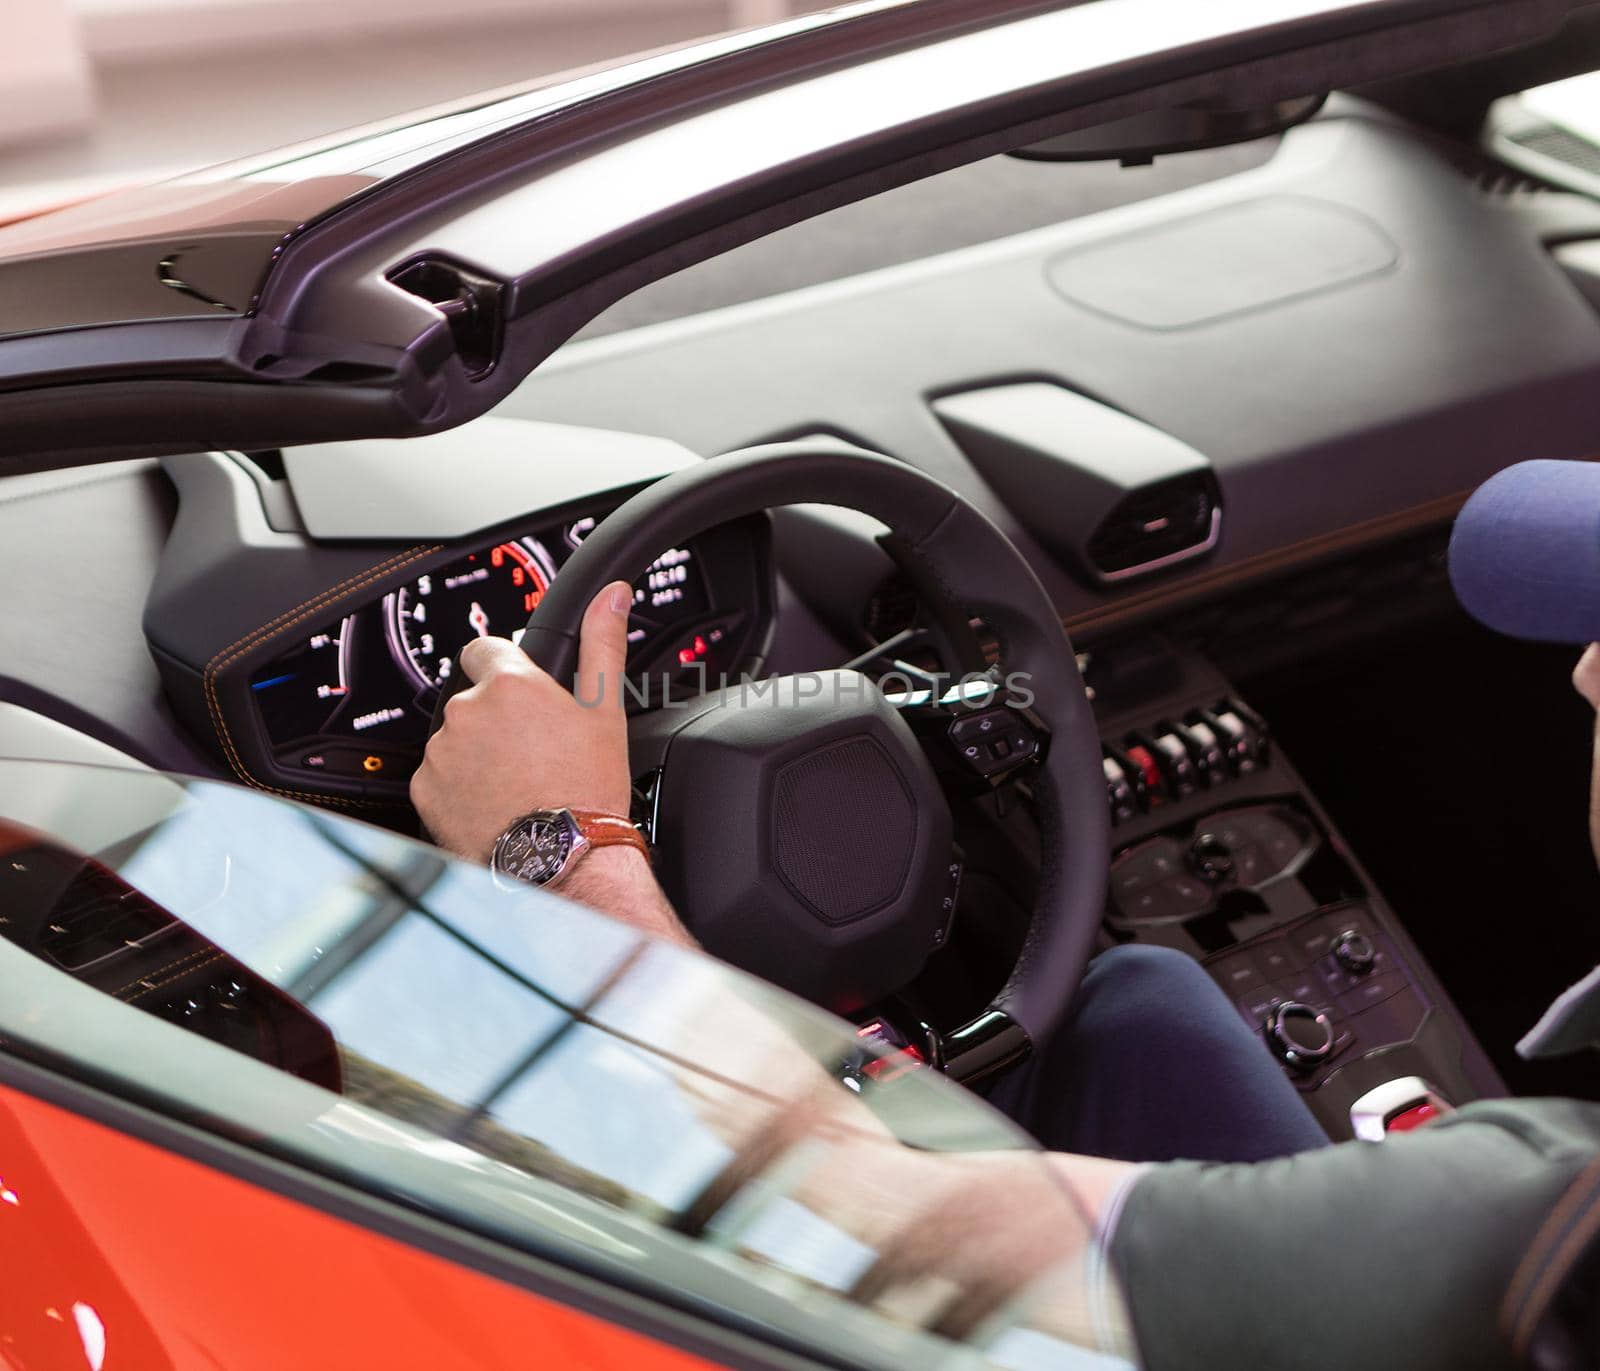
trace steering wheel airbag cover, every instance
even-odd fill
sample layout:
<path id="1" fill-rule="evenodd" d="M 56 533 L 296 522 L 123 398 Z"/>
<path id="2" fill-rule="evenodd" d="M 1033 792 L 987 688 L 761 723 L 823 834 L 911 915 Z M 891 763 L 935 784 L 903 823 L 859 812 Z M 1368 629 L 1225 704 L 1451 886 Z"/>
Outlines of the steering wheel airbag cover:
<path id="1" fill-rule="evenodd" d="M 668 740 L 661 771 L 655 836 L 657 873 L 694 935 L 719 956 L 818 1003 L 847 1012 L 910 983 L 944 935 L 952 822 L 941 784 L 903 718 L 870 681 L 851 670 L 781 678 L 721 691 L 713 708 L 696 709 Z"/>

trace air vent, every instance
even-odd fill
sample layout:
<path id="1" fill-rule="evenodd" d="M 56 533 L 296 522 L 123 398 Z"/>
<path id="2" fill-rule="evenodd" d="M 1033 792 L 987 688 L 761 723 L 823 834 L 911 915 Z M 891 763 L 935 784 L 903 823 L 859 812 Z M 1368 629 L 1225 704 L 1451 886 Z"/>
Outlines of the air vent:
<path id="1" fill-rule="evenodd" d="M 73 970 L 127 950 L 176 923 L 172 915 L 105 871 L 91 864 L 84 866 L 68 884 L 39 937 L 40 950 L 65 969 Z"/>
<path id="2" fill-rule="evenodd" d="M 1128 414 L 1054 383 L 1023 382 L 938 398 L 932 408 L 961 449 L 1022 525 L 1049 551 L 1074 568 L 1086 583 L 1098 588 L 1207 551 L 1218 539 L 1219 488 L 1207 458 L 1186 442 Z"/>
<path id="3" fill-rule="evenodd" d="M 389 279 L 394 285 L 434 305 L 444 316 L 462 366 L 471 380 L 478 380 L 493 370 L 501 346 L 504 285 L 445 260 L 430 257 L 420 258 L 390 272 Z"/>
<path id="4" fill-rule="evenodd" d="M 1569 165 L 1593 176 L 1600 176 L 1600 148 L 1586 139 L 1552 124 L 1547 124 L 1516 131 L 1505 136 L 1507 140 L 1538 156 Z"/>
<path id="5" fill-rule="evenodd" d="M 1146 486 L 1125 496 L 1095 530 L 1087 543 L 1086 554 L 1093 570 L 1104 580 L 1117 581 L 1152 572 L 1211 550 L 1220 535 L 1221 507 L 1216 482 L 1209 472 L 1195 472 Z"/>

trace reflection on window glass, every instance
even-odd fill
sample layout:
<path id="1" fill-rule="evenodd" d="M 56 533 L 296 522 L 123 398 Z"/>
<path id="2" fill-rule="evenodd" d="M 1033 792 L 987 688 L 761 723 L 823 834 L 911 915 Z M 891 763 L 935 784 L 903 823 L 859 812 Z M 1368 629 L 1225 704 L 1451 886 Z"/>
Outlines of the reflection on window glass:
<path id="1" fill-rule="evenodd" d="M 404 1071 L 427 1088 L 471 1107 L 490 1093 L 532 1047 L 566 1021 L 564 1013 L 425 919 L 412 914 L 391 927 L 376 944 L 309 998 L 306 1004 L 333 1029 L 343 1045 L 381 1065 Z"/>
<path id="2" fill-rule="evenodd" d="M 656 1057 L 586 1025 L 577 1025 L 532 1060 L 491 1108 L 495 1118 L 515 1132 L 544 1142 L 557 1152 L 579 1160 L 670 1213 L 683 1209 L 731 1159 L 731 1149 L 712 1133 L 682 1089 L 679 1072 Z M 593 1089 L 598 1076 L 619 1088 L 602 1092 Z"/>
<path id="3" fill-rule="evenodd" d="M 163 1033 L 162 1048 L 130 1055 L 129 1082 L 183 1103 L 202 1127 L 245 1100 L 264 1113 L 232 1130 L 418 1206 L 495 1237 L 592 1269 L 666 1299 L 708 1302 L 756 1331 L 781 1326 L 844 1365 L 1124 1366 L 1093 1351 L 1117 1293 L 1085 1288 L 1089 1234 L 1074 1203 L 1010 1124 L 927 1070 L 840 1085 L 840 1067 L 863 1052 L 853 1028 L 691 951 L 655 942 L 545 891 L 500 889 L 486 872 L 384 831 L 221 785 L 70 768 L 34 775 L 41 764 L 0 761 L 0 957 L 8 980 L 0 1031 L 12 1045 L 47 1026 L 53 1061 L 78 1051 L 99 1078 L 113 1071 L 114 1044 Z M 258 1079 L 230 1106 L 212 1094 L 218 1044 Z M 65 983 L 79 999 L 58 1019 L 43 1012 Z M 995 1208 L 1001 1193 L 1023 1197 L 1015 1213 Z"/>

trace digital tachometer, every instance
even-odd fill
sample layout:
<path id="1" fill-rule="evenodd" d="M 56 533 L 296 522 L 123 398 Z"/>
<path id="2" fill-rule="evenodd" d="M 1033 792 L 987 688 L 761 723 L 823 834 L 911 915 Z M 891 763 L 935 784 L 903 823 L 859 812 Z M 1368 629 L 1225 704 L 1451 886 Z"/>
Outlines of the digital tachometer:
<path id="1" fill-rule="evenodd" d="M 453 673 L 458 653 L 474 637 L 499 636 L 519 641 L 528 617 L 548 588 L 555 573 L 553 560 L 537 540 L 529 536 L 472 554 L 423 575 L 384 598 L 386 632 L 395 660 L 422 689 L 436 688 Z"/>

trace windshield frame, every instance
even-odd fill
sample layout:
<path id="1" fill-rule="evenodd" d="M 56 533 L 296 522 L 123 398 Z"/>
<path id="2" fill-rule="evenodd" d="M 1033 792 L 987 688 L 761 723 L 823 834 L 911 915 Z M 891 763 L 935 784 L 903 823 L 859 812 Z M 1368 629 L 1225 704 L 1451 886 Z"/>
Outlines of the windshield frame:
<path id="1" fill-rule="evenodd" d="M 649 281 L 807 217 L 949 168 L 1076 129 L 1199 99 L 1244 106 L 1441 65 L 1543 35 L 1559 23 L 1561 8 L 1541 0 L 1239 0 L 1222 10 L 1170 0 L 1012 0 L 976 14 L 967 0 L 916 0 L 842 8 L 787 27 L 675 53 L 524 96 L 533 111 L 496 130 L 492 104 L 467 119 L 474 132 L 403 156 L 382 179 L 338 174 L 274 184 L 242 179 L 135 192 L 0 230 L 0 299 L 26 329 L 0 338 L 0 462 L 66 452 L 78 461 L 189 450 L 196 430 L 240 450 L 439 431 L 488 412 L 552 352 L 610 304 Z M 456 291 L 473 298 L 484 337 L 466 341 L 437 305 Z"/>

